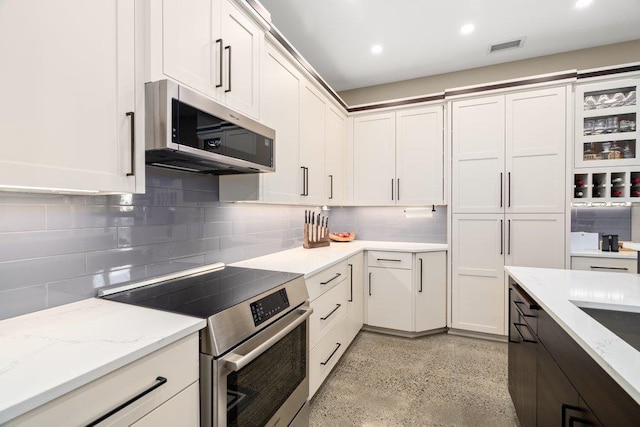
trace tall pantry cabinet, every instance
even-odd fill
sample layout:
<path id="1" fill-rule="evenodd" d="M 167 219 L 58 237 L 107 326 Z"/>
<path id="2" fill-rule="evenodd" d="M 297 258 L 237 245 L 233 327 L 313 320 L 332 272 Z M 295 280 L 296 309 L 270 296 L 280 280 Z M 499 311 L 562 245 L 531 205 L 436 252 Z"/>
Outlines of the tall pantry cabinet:
<path id="1" fill-rule="evenodd" d="M 451 102 L 452 119 L 452 287 L 451 328 L 506 336 L 507 289 L 503 267 L 509 265 L 537 267 L 564 268 L 565 213 L 565 168 L 567 129 L 566 109 L 567 86 L 554 87 L 458 100 Z"/>

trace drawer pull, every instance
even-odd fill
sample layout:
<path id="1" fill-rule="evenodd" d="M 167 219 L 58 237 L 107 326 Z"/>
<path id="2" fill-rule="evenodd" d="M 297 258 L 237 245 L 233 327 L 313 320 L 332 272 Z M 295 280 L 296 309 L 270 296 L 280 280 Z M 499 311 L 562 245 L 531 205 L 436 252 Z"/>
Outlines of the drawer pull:
<path id="1" fill-rule="evenodd" d="M 341 276 L 341 273 L 336 273 L 336 275 L 330 279 L 324 282 L 320 282 L 321 285 L 325 285 L 329 283 L 337 278 Z"/>
<path id="2" fill-rule="evenodd" d="M 520 336 L 523 342 L 530 343 L 538 343 L 536 342 L 538 341 L 525 339 L 522 333 L 519 328 L 519 326 L 523 326 L 527 328 L 529 331 L 529 327 L 525 324 L 519 323 L 513 323 L 513 325 Z M 533 334 L 530 330 L 531 335 L 533 335 Z"/>
<path id="3" fill-rule="evenodd" d="M 350 297 L 348 301 L 349 302 L 353 302 L 353 264 L 348 264 L 348 265 L 350 269 Z"/>
<path id="4" fill-rule="evenodd" d="M 333 314 L 341 307 L 341 304 L 336 304 L 336 307 L 328 313 L 325 317 L 321 317 L 321 320 L 326 320 Z"/>
<path id="5" fill-rule="evenodd" d="M 402 262 L 402 260 L 400 259 L 393 259 L 381 258 L 377 258 L 377 261 L 381 261 L 394 262 Z"/>
<path id="6" fill-rule="evenodd" d="M 87 427 L 95 426 L 138 400 L 156 389 L 163 385 L 167 382 L 166 377 L 158 376 L 155 383 L 151 386 L 137 395 L 123 403 L 97 419 L 88 424 L 87 423 Z"/>
<path id="7" fill-rule="evenodd" d="M 525 303 L 520 301 L 513 301 L 517 310 L 521 316 L 526 317 L 536 318 L 536 315 L 526 314 L 520 309 L 520 305 L 525 305 Z"/>
<path id="8" fill-rule="evenodd" d="M 595 269 L 612 270 L 627 271 L 630 270 L 626 267 L 615 267 L 597 266 L 590 266 L 591 269 Z"/>
<path id="9" fill-rule="evenodd" d="M 336 346 L 332 353 L 329 356 L 324 362 L 321 362 L 321 365 L 327 365 L 331 359 L 337 351 L 341 346 L 341 343 L 336 343 Z"/>

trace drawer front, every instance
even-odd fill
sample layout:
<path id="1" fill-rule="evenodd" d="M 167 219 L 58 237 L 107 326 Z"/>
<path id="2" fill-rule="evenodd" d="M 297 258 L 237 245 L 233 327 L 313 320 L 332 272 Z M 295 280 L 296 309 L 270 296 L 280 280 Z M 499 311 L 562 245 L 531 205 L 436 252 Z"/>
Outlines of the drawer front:
<path id="1" fill-rule="evenodd" d="M 166 377 L 166 382 L 105 420 L 100 426 L 117 425 L 129 425 L 144 416 L 199 379 L 199 335 L 195 333 L 174 343 L 60 397 L 9 422 L 6 426 L 18 426 L 22 427 L 52 425 L 85 425 L 92 422 L 158 383 L 157 377 Z"/>
<path id="2" fill-rule="evenodd" d="M 347 302 L 349 295 L 349 280 L 343 280 L 338 284 L 312 302 L 313 312 L 310 317 L 310 348 L 312 349 L 347 313 Z"/>
<path id="3" fill-rule="evenodd" d="M 199 382 L 195 382 L 187 388 L 133 424 L 132 427 L 171 427 L 175 426 L 188 427 L 199 427 L 200 423 L 199 410 L 200 397 Z"/>
<path id="4" fill-rule="evenodd" d="M 346 335 L 347 326 L 345 317 L 337 324 L 336 324 L 310 352 L 309 378 L 310 382 L 309 385 L 310 389 L 309 398 L 313 396 L 321 385 L 344 352 L 347 346 Z"/>
<path id="5" fill-rule="evenodd" d="M 571 269 L 576 270 L 599 271 L 614 272 L 637 273 L 637 260 L 631 259 L 610 258 L 592 257 L 571 257 Z"/>
<path id="6" fill-rule="evenodd" d="M 309 278 L 305 279 L 310 300 L 312 301 L 319 296 L 344 280 L 348 277 L 347 261 L 346 260 L 327 268 Z"/>
<path id="7" fill-rule="evenodd" d="M 368 267 L 398 268 L 399 269 L 412 269 L 412 264 L 413 254 L 404 252 L 393 252 L 371 251 L 367 251 Z"/>

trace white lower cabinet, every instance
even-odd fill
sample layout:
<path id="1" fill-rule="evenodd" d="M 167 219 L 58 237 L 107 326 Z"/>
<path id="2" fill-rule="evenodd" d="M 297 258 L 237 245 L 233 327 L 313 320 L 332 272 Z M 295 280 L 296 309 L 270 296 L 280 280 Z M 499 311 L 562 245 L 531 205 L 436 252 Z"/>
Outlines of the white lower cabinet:
<path id="1" fill-rule="evenodd" d="M 152 391 L 104 419 L 99 425 L 131 425 L 140 420 L 140 426 L 199 426 L 199 340 L 198 333 L 194 333 L 153 353 L 99 378 L 27 413 L 4 425 L 8 426 L 86 425 L 95 421 L 152 387 L 157 386 Z"/>
<path id="2" fill-rule="evenodd" d="M 546 268 L 564 268 L 564 214 L 454 214 L 452 226 L 452 276 L 451 327 L 455 329 L 498 335 L 506 335 L 507 297 L 507 286 L 505 282 L 504 265 Z"/>
<path id="3" fill-rule="evenodd" d="M 637 259 L 621 258 L 593 257 L 575 256 L 571 256 L 571 270 L 600 271 L 630 273 L 637 273 Z"/>
<path id="4" fill-rule="evenodd" d="M 432 330 L 446 327 L 446 301 L 447 297 L 446 293 L 447 283 L 447 253 L 443 251 L 441 252 L 433 252 L 419 253 L 415 254 L 417 279 L 414 289 L 415 325 L 415 331 L 418 332 Z"/>
<path id="5" fill-rule="evenodd" d="M 347 330 L 347 339 L 350 343 L 362 328 L 364 319 L 364 253 L 359 253 L 348 259 L 349 276 L 348 280 L 349 284 L 349 298 L 347 301 L 347 319 L 348 323 Z"/>
<path id="6" fill-rule="evenodd" d="M 368 251 L 367 256 L 367 281 L 365 290 L 366 308 L 365 324 L 372 327 L 383 328 L 412 333 L 420 333 L 446 327 L 446 290 L 447 286 L 446 269 L 447 251 L 416 253 Z"/>
<path id="7" fill-rule="evenodd" d="M 346 260 L 325 269 L 306 279 L 307 286 L 313 311 L 309 321 L 309 340 L 310 356 L 309 360 L 310 398 L 314 395 L 349 345 L 353 340 L 362 326 L 363 302 L 363 254 L 359 253 Z"/>

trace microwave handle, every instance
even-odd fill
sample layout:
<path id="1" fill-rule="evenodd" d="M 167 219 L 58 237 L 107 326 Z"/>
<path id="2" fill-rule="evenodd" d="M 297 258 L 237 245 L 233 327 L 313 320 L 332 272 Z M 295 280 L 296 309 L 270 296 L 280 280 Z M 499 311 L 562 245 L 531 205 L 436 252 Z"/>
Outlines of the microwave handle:
<path id="1" fill-rule="evenodd" d="M 298 310 L 299 317 L 272 337 L 245 355 L 240 355 L 235 353 L 231 353 L 225 357 L 225 367 L 233 371 L 239 371 L 266 351 L 307 319 L 313 311 L 313 308 L 309 307 L 305 307 Z"/>

